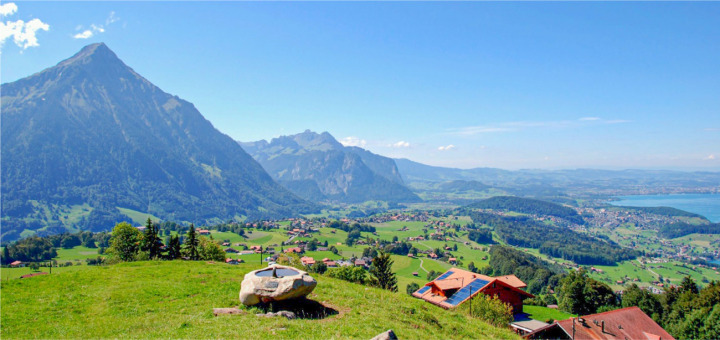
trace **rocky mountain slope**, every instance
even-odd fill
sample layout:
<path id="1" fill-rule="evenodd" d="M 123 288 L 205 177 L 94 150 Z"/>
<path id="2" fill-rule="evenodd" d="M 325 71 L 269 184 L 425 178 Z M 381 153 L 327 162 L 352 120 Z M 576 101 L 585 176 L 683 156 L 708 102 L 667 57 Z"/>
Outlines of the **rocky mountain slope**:
<path id="1" fill-rule="evenodd" d="M 275 179 L 300 196 L 315 201 L 334 201 L 354 203 L 372 200 L 395 202 L 415 202 L 421 200 L 405 186 L 393 160 L 357 147 L 345 147 L 326 132 L 319 134 L 308 130 L 300 134 L 279 137 L 268 142 L 264 140 L 241 144 Z"/>
<path id="2" fill-rule="evenodd" d="M 2 85 L 2 203 L 3 237 L 15 238 L 26 229 L 61 231 L 65 228 L 110 229 L 116 221 L 129 220 L 118 208 L 153 214 L 158 217 L 178 221 L 206 222 L 245 217 L 255 218 L 292 215 L 296 213 L 314 211 L 316 206 L 298 197 L 276 183 L 234 140 L 215 129 L 191 103 L 164 92 L 127 66 L 105 45 L 101 43 L 87 46 L 74 56 L 52 67 L 18 81 Z"/>

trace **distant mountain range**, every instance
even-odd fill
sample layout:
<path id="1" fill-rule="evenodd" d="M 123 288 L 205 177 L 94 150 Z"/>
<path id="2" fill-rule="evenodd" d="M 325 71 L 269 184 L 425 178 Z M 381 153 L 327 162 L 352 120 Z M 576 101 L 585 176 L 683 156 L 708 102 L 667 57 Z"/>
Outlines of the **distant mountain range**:
<path id="1" fill-rule="evenodd" d="M 502 189 L 513 195 L 532 196 L 552 196 L 575 190 L 591 192 L 598 190 L 606 192 L 613 191 L 630 193 L 651 188 L 669 190 L 687 188 L 703 188 L 710 191 L 720 189 L 720 172 L 711 172 L 707 171 L 689 172 L 661 170 L 608 170 L 586 169 L 564 170 L 518 170 L 512 171 L 493 168 L 483 168 L 463 169 L 431 166 L 405 159 L 395 159 L 398 169 L 406 184 L 415 190 L 435 190 L 455 187 L 464 181 L 479 189 L 484 185 L 489 187 Z M 444 182 L 450 183 L 437 185 Z"/>
<path id="2" fill-rule="evenodd" d="M 332 201 L 348 203 L 357 203 L 372 200 L 394 202 L 417 202 L 421 199 L 405 186 L 393 159 L 377 155 L 361 148 L 344 146 L 326 132 L 319 134 L 308 130 L 300 134 L 278 137 L 268 142 L 264 140 L 246 143 L 240 143 L 244 149 L 258 161 L 273 178 L 301 197 L 314 201 Z"/>
<path id="3" fill-rule="evenodd" d="M 141 212 L 176 221 L 216 222 L 243 217 L 254 218 L 281 217 L 319 210 L 317 206 L 300 198 L 275 182 L 234 140 L 215 129 L 192 104 L 162 91 L 123 63 L 105 44 L 88 45 L 75 55 L 51 68 L 14 82 L 2 85 L 2 233 L 4 239 L 12 239 L 31 231 L 50 232 L 78 228 L 108 231 L 116 221 L 131 220 L 117 208 Z"/>
<path id="4" fill-rule="evenodd" d="M 56 233 L 68 230 L 109 230 L 118 220 L 141 220 L 148 215 L 180 222 L 214 223 L 232 220 L 286 217 L 320 211 L 318 203 L 357 203 L 372 201 L 399 203 L 420 202 L 419 193 L 430 200 L 467 204 L 480 196 L 509 195 L 552 198 L 557 202 L 564 202 L 568 192 L 607 195 L 637 193 L 648 188 L 717 190 L 720 186 L 720 172 L 645 171 L 641 170 L 610 171 L 585 169 L 549 171 L 537 170 L 511 171 L 491 168 L 459 169 L 430 166 L 404 159 L 390 159 L 360 148 L 343 146 L 328 133 L 305 132 L 295 135 L 248 143 L 239 143 L 215 129 L 190 103 L 164 92 L 127 66 L 104 44 L 92 44 L 55 66 L 15 82 L 1 85 L 2 237 L 4 241 L 39 233 Z"/>

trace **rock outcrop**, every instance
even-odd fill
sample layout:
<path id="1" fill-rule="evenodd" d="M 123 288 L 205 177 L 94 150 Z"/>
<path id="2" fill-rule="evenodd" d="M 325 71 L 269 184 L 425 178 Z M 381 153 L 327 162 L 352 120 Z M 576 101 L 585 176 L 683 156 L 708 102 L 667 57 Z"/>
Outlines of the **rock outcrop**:
<path id="1" fill-rule="evenodd" d="M 244 279 L 241 284 L 241 288 L 239 296 L 241 303 L 248 306 L 257 304 L 261 302 L 266 302 L 279 301 L 302 297 L 306 296 L 311 293 L 317 284 L 317 281 L 306 272 L 295 268 L 279 265 L 272 265 L 267 268 L 253 271 L 245 275 Z"/>

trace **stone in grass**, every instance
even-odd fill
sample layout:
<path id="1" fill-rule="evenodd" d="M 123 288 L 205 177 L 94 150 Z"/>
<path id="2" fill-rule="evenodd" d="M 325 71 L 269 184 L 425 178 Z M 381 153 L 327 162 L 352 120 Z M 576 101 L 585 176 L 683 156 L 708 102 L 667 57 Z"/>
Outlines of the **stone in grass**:
<path id="1" fill-rule="evenodd" d="M 370 340 L 398 340 L 397 336 L 395 334 L 392 329 L 391 329 L 387 331 L 379 334 Z"/>
<path id="2" fill-rule="evenodd" d="M 272 312 L 256 314 L 256 316 L 261 317 L 275 317 L 280 316 L 285 317 L 288 319 L 296 319 L 297 317 L 295 313 L 290 311 L 286 311 L 282 310 L 274 313 Z"/>
<path id="3" fill-rule="evenodd" d="M 274 264 L 266 268 L 253 271 L 245 275 L 244 279 L 241 284 L 241 288 L 239 296 L 240 302 L 247 306 L 255 305 L 261 302 L 271 302 L 304 297 L 311 293 L 317 284 L 316 280 L 310 276 L 307 272 L 291 267 Z"/>

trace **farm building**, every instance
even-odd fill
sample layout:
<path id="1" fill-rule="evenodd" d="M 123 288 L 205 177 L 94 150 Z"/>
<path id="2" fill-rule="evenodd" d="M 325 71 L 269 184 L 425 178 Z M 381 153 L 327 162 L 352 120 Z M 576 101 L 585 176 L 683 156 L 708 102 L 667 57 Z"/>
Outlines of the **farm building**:
<path id="1" fill-rule="evenodd" d="M 674 338 L 640 309 L 634 306 L 621 309 L 559 321 L 523 336 L 527 339 L 573 339 L 577 340 L 592 339 L 652 339 L 673 340 Z"/>
<path id="2" fill-rule="evenodd" d="M 512 306 L 514 314 L 523 313 L 523 299 L 535 297 L 533 295 L 522 290 L 527 285 L 513 275 L 495 277 L 491 277 L 456 268 L 449 270 L 417 291 L 412 294 L 413 296 L 447 309 L 456 307 L 479 293 L 496 296 L 502 301 Z"/>

